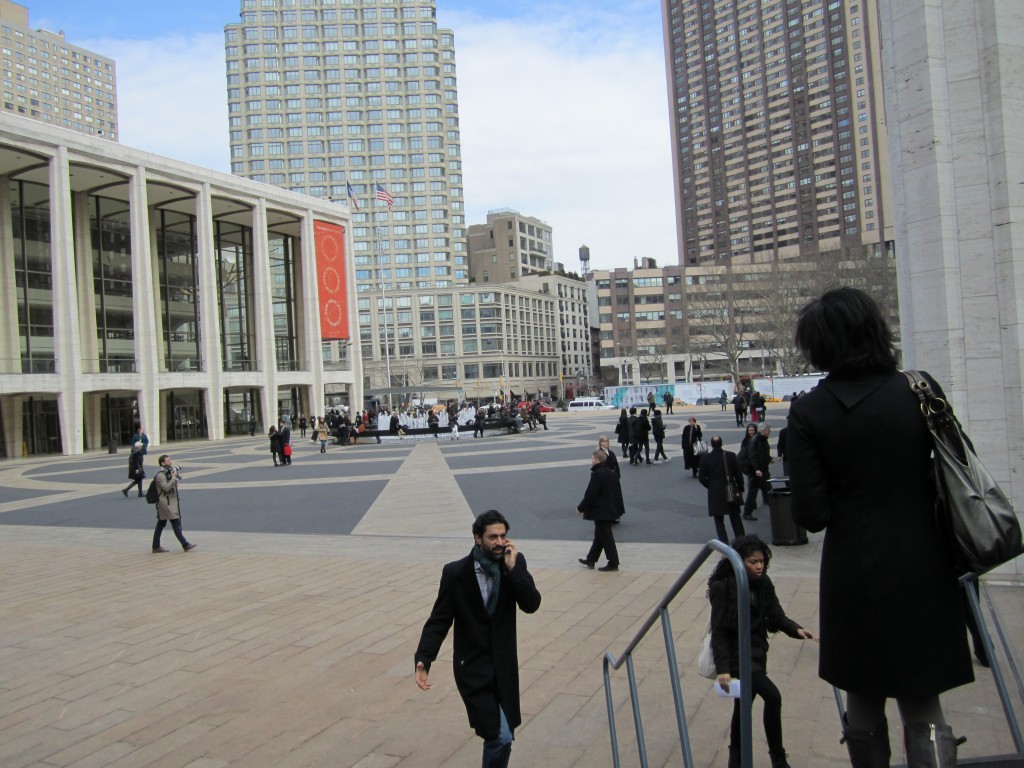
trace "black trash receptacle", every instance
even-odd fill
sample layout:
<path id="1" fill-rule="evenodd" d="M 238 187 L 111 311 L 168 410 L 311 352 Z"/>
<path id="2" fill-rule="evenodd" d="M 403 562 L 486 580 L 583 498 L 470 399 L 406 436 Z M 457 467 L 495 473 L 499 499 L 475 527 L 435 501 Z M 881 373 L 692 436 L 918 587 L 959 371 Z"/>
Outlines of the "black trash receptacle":
<path id="1" fill-rule="evenodd" d="M 108 444 L 108 454 L 117 454 L 118 444 L 116 440 L 110 440 Z"/>
<path id="2" fill-rule="evenodd" d="M 785 546 L 808 544 L 807 530 L 796 524 L 792 517 L 791 494 L 788 484 L 788 478 L 774 478 L 769 480 L 772 488 L 768 495 L 769 500 L 771 531 L 771 540 L 772 545 Z"/>

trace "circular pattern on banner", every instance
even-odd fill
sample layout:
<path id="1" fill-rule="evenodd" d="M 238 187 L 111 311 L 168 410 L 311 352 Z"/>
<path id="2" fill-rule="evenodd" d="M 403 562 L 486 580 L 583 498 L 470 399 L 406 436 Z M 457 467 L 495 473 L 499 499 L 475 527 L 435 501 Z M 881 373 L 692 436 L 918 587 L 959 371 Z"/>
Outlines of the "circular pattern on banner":
<path id="1" fill-rule="evenodd" d="M 323 259 L 327 263 L 336 261 L 340 253 L 339 241 L 336 235 L 329 231 L 321 230 L 318 239 L 317 255 Z"/>
<path id="2" fill-rule="evenodd" d="M 342 318 L 342 308 L 339 302 L 334 299 L 329 299 L 323 304 L 322 311 L 322 318 L 333 328 L 339 328 Z"/>
<path id="3" fill-rule="evenodd" d="M 327 267 L 323 269 L 321 276 L 321 285 L 325 293 L 332 295 L 337 294 L 341 288 L 341 277 L 338 271 L 333 267 Z"/>

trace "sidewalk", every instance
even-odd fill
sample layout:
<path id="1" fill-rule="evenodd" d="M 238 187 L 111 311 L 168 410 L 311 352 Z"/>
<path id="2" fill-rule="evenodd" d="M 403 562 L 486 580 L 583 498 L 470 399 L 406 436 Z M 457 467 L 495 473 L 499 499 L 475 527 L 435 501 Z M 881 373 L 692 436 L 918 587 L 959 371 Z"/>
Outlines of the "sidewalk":
<path id="1" fill-rule="evenodd" d="M 477 765 L 481 744 L 469 729 L 450 671 L 450 639 L 433 671 L 433 690 L 421 693 L 412 681 L 412 652 L 436 592 L 440 563 L 465 554 L 469 541 L 364 536 L 328 537 L 203 532 L 197 551 L 151 556 L 137 531 L 41 527 L 3 526 L 0 541 L 0 766 L 217 768 L 221 766 L 407 768 Z M 617 653 L 699 547 L 692 545 L 628 545 L 630 568 L 611 575 L 568 567 L 565 542 L 519 541 L 545 599 L 539 612 L 518 621 L 524 722 L 517 734 L 513 766 L 611 766 L 600 657 L 607 649 Z M 784 696 L 784 725 L 791 764 L 816 768 L 847 765 L 831 691 L 816 678 L 816 646 L 780 636 L 772 644 L 771 671 Z M 695 658 L 707 611 L 702 582 L 681 594 L 671 613 L 696 766 L 725 766 L 729 703 L 709 694 L 710 683 L 695 675 Z M 651 766 L 681 766 L 660 632 L 655 632 L 635 656 Z M 976 666 L 980 682 L 947 696 L 947 710 L 957 732 L 969 736 L 961 756 L 1010 752 L 1013 747 L 990 679 Z M 773 560 L 773 576 L 786 612 L 817 627 L 816 541 Z M 638 765 L 624 672 L 613 678 L 623 765 Z M 1021 638 L 1024 605 L 1021 590 L 996 589 L 1014 634 Z M 769 765 L 755 704 L 755 766 Z"/>

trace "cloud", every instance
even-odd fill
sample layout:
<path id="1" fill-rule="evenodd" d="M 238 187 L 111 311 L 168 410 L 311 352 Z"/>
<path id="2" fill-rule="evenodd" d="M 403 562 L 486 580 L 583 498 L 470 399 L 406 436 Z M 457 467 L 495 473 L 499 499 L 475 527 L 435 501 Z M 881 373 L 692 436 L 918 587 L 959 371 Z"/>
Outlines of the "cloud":
<path id="1" fill-rule="evenodd" d="M 593 268 L 631 266 L 633 257 L 651 256 L 661 265 L 677 263 L 668 109 L 660 24 L 647 1 L 639 5 L 595 2 L 592 6 L 541 5 L 500 20 L 484 18 L 476 11 L 442 13 L 441 26 L 455 30 L 463 165 L 467 224 L 485 223 L 487 209 L 513 208 L 553 226 L 555 258 L 572 271 L 578 268 L 577 248 L 584 243 L 590 247 Z M 221 33 L 167 36 L 154 40 L 97 39 L 80 43 L 117 61 L 121 143 L 216 170 L 229 171 L 224 51 Z"/>
<path id="2" fill-rule="evenodd" d="M 123 144 L 171 158 L 226 172 L 230 169 L 227 119 L 225 66 L 223 35 L 211 34 L 180 35 L 144 40 L 104 39 L 83 42 L 82 46 L 102 53 L 116 60 L 119 110 L 119 141 Z"/>
<path id="3" fill-rule="evenodd" d="M 597 29 L 581 29 L 577 24 L 548 19 L 488 21 L 466 16 L 455 25 L 463 164 L 468 223 L 484 223 L 487 209 L 509 207 L 544 220 L 553 227 L 555 258 L 572 270 L 578 267 L 577 249 L 582 243 L 590 246 L 593 267 L 631 266 L 633 257 L 652 256 L 662 265 L 677 262 L 668 111 L 661 38 L 651 39 L 650 30 L 614 26 L 604 19 Z"/>

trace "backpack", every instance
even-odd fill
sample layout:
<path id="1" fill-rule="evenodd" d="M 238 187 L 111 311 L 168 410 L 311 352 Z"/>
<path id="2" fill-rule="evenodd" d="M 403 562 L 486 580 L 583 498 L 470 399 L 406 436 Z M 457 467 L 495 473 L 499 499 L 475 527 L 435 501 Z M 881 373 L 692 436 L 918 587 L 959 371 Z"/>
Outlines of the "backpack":
<path id="1" fill-rule="evenodd" d="M 157 484 L 155 476 L 149 486 L 146 493 L 146 500 L 148 504 L 158 504 L 160 493 Z"/>

